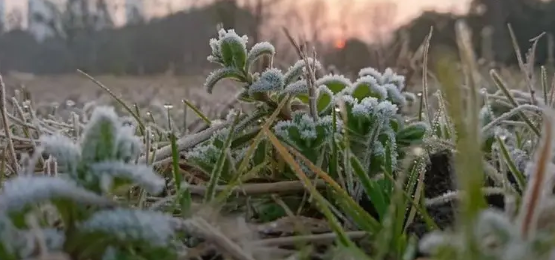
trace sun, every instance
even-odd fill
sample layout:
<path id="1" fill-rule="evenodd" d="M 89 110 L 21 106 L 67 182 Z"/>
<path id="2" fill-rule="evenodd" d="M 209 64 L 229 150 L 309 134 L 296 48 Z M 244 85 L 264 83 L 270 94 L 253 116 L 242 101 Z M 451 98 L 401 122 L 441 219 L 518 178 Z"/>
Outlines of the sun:
<path id="1" fill-rule="evenodd" d="M 334 46 L 336 47 L 334 48 L 341 49 L 345 48 L 346 42 L 344 39 L 337 39 L 335 42 Z"/>

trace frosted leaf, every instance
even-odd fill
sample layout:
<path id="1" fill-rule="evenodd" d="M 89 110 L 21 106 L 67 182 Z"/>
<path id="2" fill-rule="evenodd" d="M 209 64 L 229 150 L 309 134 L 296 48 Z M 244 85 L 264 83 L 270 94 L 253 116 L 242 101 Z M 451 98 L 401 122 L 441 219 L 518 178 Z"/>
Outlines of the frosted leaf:
<path id="1" fill-rule="evenodd" d="M 51 155 L 56 158 L 57 162 L 62 165 L 67 166 L 69 173 L 75 173 L 81 157 L 81 152 L 80 147 L 67 137 L 63 136 L 59 134 L 47 136 L 42 136 L 39 140 L 42 148 L 46 153 Z"/>
<path id="2" fill-rule="evenodd" d="M 382 116 L 388 119 L 392 117 L 397 113 L 398 109 L 398 107 L 394 104 L 388 101 L 383 101 L 378 103 L 376 111 Z"/>
<path id="3" fill-rule="evenodd" d="M 90 173 L 95 175 L 100 181 L 102 190 L 106 192 L 110 190 L 114 182 L 120 180 L 130 181 L 139 185 L 152 194 L 159 194 L 164 188 L 165 184 L 165 180 L 154 172 L 150 166 L 139 164 L 135 165 L 126 163 L 119 161 L 109 161 L 105 162 L 96 163 L 90 166 Z"/>
<path id="4" fill-rule="evenodd" d="M 281 92 L 286 93 L 288 93 L 292 95 L 305 94 L 309 93 L 308 92 L 308 88 L 306 80 L 303 80 L 301 79 L 286 86 L 284 90 Z"/>
<path id="5" fill-rule="evenodd" d="M 333 136 L 333 119 L 329 116 L 322 117 L 315 122 L 313 118 L 304 112 L 297 111 L 292 114 L 292 120 L 282 121 L 277 122 L 274 127 L 274 131 L 278 137 L 280 137 L 298 148 L 317 148 L 323 144 L 327 140 Z M 337 126 L 341 126 L 339 122 Z"/>
<path id="6" fill-rule="evenodd" d="M 140 154 L 142 150 L 143 143 L 139 137 L 134 135 L 135 128 L 130 126 L 125 126 L 120 128 L 117 137 L 117 147 L 116 158 L 124 161 L 125 162 L 130 162 L 136 159 Z"/>
<path id="7" fill-rule="evenodd" d="M 474 230 L 477 240 L 482 241 L 486 238 L 492 236 L 501 243 L 504 244 L 508 243 L 512 238 L 517 238 L 519 233 L 514 225 L 502 211 L 491 209 L 485 209 L 479 213 L 478 222 Z"/>
<path id="8" fill-rule="evenodd" d="M 282 91 L 284 84 L 284 77 L 282 73 L 279 69 L 271 68 L 262 73 L 260 79 L 253 83 L 249 88 L 249 92 L 251 95 L 255 93 L 274 91 Z"/>
<path id="9" fill-rule="evenodd" d="M 7 212 L 15 212 L 23 210 L 26 207 L 33 204 L 37 204 L 57 199 L 71 200 L 80 204 L 105 205 L 112 205 L 112 202 L 96 194 L 77 186 L 74 182 L 65 179 L 43 176 L 19 176 L 5 182 L 0 198 L 0 211 Z"/>
<path id="10" fill-rule="evenodd" d="M 217 161 L 220 154 L 220 149 L 211 144 L 207 145 L 198 145 L 186 153 L 186 158 L 189 160 L 193 160 L 201 162 L 208 164 L 215 164 Z"/>
<path id="11" fill-rule="evenodd" d="M 237 80 L 242 78 L 241 73 L 240 71 L 235 68 L 222 68 L 214 71 L 210 73 L 208 77 L 206 79 L 204 86 L 207 92 L 211 94 L 216 84 L 221 80 L 226 78 L 237 79 Z"/>
<path id="12" fill-rule="evenodd" d="M 247 51 L 246 47 L 247 41 L 246 37 L 240 37 L 233 29 L 229 29 L 224 35 L 220 37 L 219 42 L 219 48 L 222 60 L 225 66 L 230 67 L 234 67 L 238 69 L 243 69 L 245 65 L 247 57 Z"/>
<path id="13" fill-rule="evenodd" d="M 339 93 L 353 86 L 349 79 L 342 75 L 334 75 L 330 74 L 324 76 L 316 81 L 316 86 L 320 86 L 324 85 L 335 94 Z"/>
<path id="14" fill-rule="evenodd" d="M 248 70 L 256 60 L 265 55 L 270 56 L 276 55 L 275 54 L 275 48 L 271 43 L 267 42 L 259 42 L 261 43 L 256 43 L 251 49 L 248 54 L 246 63 L 247 65 L 246 69 Z"/>
<path id="15" fill-rule="evenodd" d="M 405 77 L 401 75 L 396 74 L 391 68 L 386 68 L 386 69 L 382 75 L 381 84 L 391 84 L 395 85 L 398 90 L 401 91 L 404 89 L 405 85 Z"/>
<path id="16" fill-rule="evenodd" d="M 369 96 L 377 98 L 380 100 L 385 100 L 388 96 L 388 92 L 385 87 L 380 85 L 378 81 L 372 76 L 365 76 L 358 79 L 353 85 L 350 91 L 350 94 L 355 97 L 361 99 Z"/>
<path id="17" fill-rule="evenodd" d="M 175 236 L 175 232 L 172 226 L 172 218 L 168 215 L 159 212 L 142 210 L 125 209 L 119 208 L 114 210 L 103 210 L 97 212 L 79 226 L 79 229 L 84 232 L 97 233 L 101 233 L 113 236 L 122 241 L 143 241 L 155 246 L 167 246 Z"/>
<path id="18" fill-rule="evenodd" d="M 389 100 L 395 104 L 402 106 L 406 105 L 406 101 L 405 97 L 397 87 L 398 86 L 396 86 L 392 84 L 386 84 L 382 86 L 387 90 L 388 101 Z"/>
<path id="19" fill-rule="evenodd" d="M 211 55 L 208 56 L 208 61 L 215 63 L 223 63 L 222 59 L 221 61 L 221 56 L 219 47 L 219 43 L 217 39 L 212 38 L 209 42 L 212 51 Z"/>
<path id="20" fill-rule="evenodd" d="M 82 159 L 87 162 L 94 162 L 114 158 L 116 149 L 115 150 L 116 139 L 120 124 L 117 114 L 112 107 L 97 107 L 93 112 L 90 121 L 85 128 L 82 141 Z"/>
<path id="21" fill-rule="evenodd" d="M 302 60 L 297 61 L 294 65 L 290 67 L 284 75 L 284 80 L 285 84 L 289 84 L 293 82 L 298 80 L 303 74 L 306 64 L 304 59 L 300 59 Z M 315 70 L 319 70 L 323 67 L 322 66 L 320 62 L 311 58 L 307 58 L 308 63 L 310 66 L 315 65 L 314 71 Z"/>
<path id="22" fill-rule="evenodd" d="M 371 67 L 366 67 L 368 68 L 364 68 L 359 71 L 359 77 L 365 77 L 369 76 L 375 79 L 377 81 L 375 82 L 381 83 L 382 79 L 382 74 L 378 71 L 375 69 Z"/>
<path id="23" fill-rule="evenodd" d="M 349 105 L 352 106 L 358 103 L 359 102 L 358 99 L 353 97 L 349 95 L 342 95 L 340 99 L 336 99 L 344 102 L 344 103 Z"/>
<path id="24" fill-rule="evenodd" d="M 367 98 L 362 99 L 360 103 L 355 103 L 352 108 L 352 114 L 355 116 L 362 117 L 366 117 L 371 116 L 374 114 L 375 110 L 379 103 L 379 101 L 375 98 L 371 97 L 367 97 Z"/>
<path id="25" fill-rule="evenodd" d="M 514 149 L 510 151 L 510 155 L 515 165 L 520 172 L 523 173 L 526 171 L 526 166 L 529 161 L 530 161 L 530 157 L 525 151 L 518 149 Z"/>

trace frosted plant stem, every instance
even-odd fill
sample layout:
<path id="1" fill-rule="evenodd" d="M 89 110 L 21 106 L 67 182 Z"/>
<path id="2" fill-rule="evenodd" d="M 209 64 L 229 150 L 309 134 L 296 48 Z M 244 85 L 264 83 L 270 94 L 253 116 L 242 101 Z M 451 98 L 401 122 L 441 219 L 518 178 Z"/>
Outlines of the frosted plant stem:
<path id="1" fill-rule="evenodd" d="M 219 130 L 229 126 L 233 121 L 233 119 L 225 122 L 221 124 L 216 125 L 209 128 L 196 134 L 182 137 L 177 141 L 177 147 L 178 153 L 192 147 L 206 140 L 211 137 L 213 133 Z M 171 159 L 172 152 L 170 144 L 156 150 L 156 154 L 153 159 L 153 165 L 159 164 Z M 143 155 L 139 160 L 139 163 L 145 163 L 147 158 Z"/>
<path id="2" fill-rule="evenodd" d="M 8 140 L 8 147 L 10 154 L 12 158 L 12 167 L 14 171 L 19 172 L 19 166 L 17 162 L 17 159 L 12 138 L 11 137 L 10 127 L 8 118 L 7 114 L 6 103 L 6 90 L 4 81 L 2 76 L 0 74 L 0 107 L 2 115 L 2 122 L 4 126 L 5 134 Z"/>

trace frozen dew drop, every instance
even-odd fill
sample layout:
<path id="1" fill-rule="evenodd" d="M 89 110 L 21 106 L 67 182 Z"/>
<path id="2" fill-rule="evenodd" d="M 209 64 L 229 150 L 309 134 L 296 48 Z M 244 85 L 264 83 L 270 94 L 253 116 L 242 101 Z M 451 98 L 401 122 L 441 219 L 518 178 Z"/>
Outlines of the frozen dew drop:
<path id="1" fill-rule="evenodd" d="M 423 95 L 422 92 L 418 92 L 417 95 L 419 97 L 421 97 Z"/>
<path id="2" fill-rule="evenodd" d="M 173 105 L 168 103 L 167 102 L 164 106 L 164 108 L 168 109 L 169 110 L 173 108 Z"/>
<path id="3" fill-rule="evenodd" d="M 67 108 L 68 107 L 72 107 L 75 106 L 76 103 L 72 100 L 67 100 L 66 103 Z"/>
<path id="4" fill-rule="evenodd" d="M 23 108 L 27 109 L 30 108 L 31 102 L 30 100 L 24 100 L 22 104 Z"/>

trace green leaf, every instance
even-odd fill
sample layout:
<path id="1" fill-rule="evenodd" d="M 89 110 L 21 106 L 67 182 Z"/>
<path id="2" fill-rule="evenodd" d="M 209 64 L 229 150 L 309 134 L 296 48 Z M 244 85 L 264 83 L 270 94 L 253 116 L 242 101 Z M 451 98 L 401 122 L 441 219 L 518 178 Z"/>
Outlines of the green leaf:
<path id="1" fill-rule="evenodd" d="M 229 34 L 223 37 L 220 41 L 220 49 L 222 57 L 224 64 L 228 67 L 233 67 L 243 72 L 245 67 L 247 57 L 247 53 L 245 43 L 243 39 L 242 39 L 236 34 L 229 33 Z"/>
<path id="2" fill-rule="evenodd" d="M 376 98 L 381 101 L 386 99 L 388 95 L 386 88 L 378 84 L 378 83 L 373 77 L 369 76 L 365 76 L 358 79 L 354 84 L 351 94 L 354 98 L 361 100 L 367 97 L 372 97 Z"/>
<path id="3" fill-rule="evenodd" d="M 429 128 L 427 124 L 423 122 L 415 122 L 417 123 L 410 124 L 406 126 L 397 133 L 397 143 L 401 145 L 410 145 L 418 142 L 422 140 Z"/>
<path id="4" fill-rule="evenodd" d="M 320 87 L 317 100 L 317 105 L 316 103 L 318 114 L 322 114 L 329 111 L 333 104 L 333 95 L 331 91 L 325 86 L 321 86 L 323 87 Z"/>
<path id="5" fill-rule="evenodd" d="M 381 185 L 377 182 L 369 178 L 369 174 L 365 172 L 363 167 L 361 163 L 355 156 L 351 155 L 349 160 L 354 173 L 360 181 L 364 189 L 366 195 L 373 205 L 381 220 L 385 216 L 389 202 L 386 197 Z"/>
<path id="6" fill-rule="evenodd" d="M 336 94 L 350 87 L 351 86 L 351 82 L 347 78 L 342 75 L 328 75 L 321 78 L 316 81 L 316 86 L 320 87 L 321 85 L 325 86 L 334 94 Z"/>
<path id="7" fill-rule="evenodd" d="M 275 49 L 273 45 L 268 42 L 262 42 L 260 43 L 256 43 L 251 49 L 248 54 L 246 64 L 246 70 L 249 71 L 251 66 L 260 58 L 264 56 L 271 56 L 275 55 Z"/>
<path id="8" fill-rule="evenodd" d="M 241 71 L 235 68 L 231 68 L 227 67 L 229 68 L 222 68 L 212 72 L 206 79 L 204 86 L 205 87 L 207 92 L 211 94 L 214 87 L 219 81 L 223 79 L 228 78 L 234 79 L 240 81 L 244 79 L 243 74 Z"/>
<path id="9" fill-rule="evenodd" d="M 91 120 L 85 131 L 82 146 L 82 160 L 86 163 L 90 163 L 108 160 L 115 157 L 116 147 L 116 137 L 118 129 L 118 118 L 113 108 L 108 108 L 98 108 L 94 110 Z"/>

